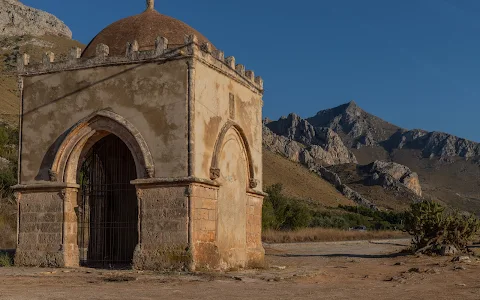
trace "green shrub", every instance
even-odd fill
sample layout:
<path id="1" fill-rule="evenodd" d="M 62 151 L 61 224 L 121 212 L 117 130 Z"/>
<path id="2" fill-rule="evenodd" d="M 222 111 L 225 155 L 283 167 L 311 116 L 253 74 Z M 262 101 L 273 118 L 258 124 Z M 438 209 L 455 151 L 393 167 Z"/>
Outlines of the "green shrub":
<path id="1" fill-rule="evenodd" d="M 451 213 L 447 213 L 444 207 L 439 204 L 432 201 L 422 201 L 424 202 L 413 203 L 406 215 L 405 226 L 405 231 L 412 235 L 412 244 L 415 251 L 425 253 L 438 253 L 443 246 L 452 245 L 461 251 L 465 251 L 468 244 L 480 229 L 480 222 L 474 215 L 462 215 L 457 211 Z"/>
<path id="2" fill-rule="evenodd" d="M 0 267 L 9 267 L 13 265 L 13 261 L 11 257 L 8 253 L 4 252 L 0 252 Z"/>
<path id="3" fill-rule="evenodd" d="M 293 230 L 309 226 L 312 218 L 310 209 L 303 203 L 297 199 L 289 198 L 282 194 L 283 185 L 279 184 L 275 184 L 266 188 L 268 195 L 265 199 L 262 212 L 262 225 L 263 229 L 272 229 Z"/>
<path id="4" fill-rule="evenodd" d="M 315 227 L 345 229 L 362 225 L 371 230 L 393 230 L 402 229 L 405 216 L 405 212 L 390 212 L 373 210 L 369 208 L 357 206 L 341 206 L 337 209 L 330 209 L 320 208 L 308 201 L 287 197 L 282 193 L 283 189 L 282 184 L 275 184 L 265 188 L 268 195 L 265 199 L 262 212 L 262 227 L 265 231 L 266 229 L 285 230 L 293 230 L 308 227 Z"/>

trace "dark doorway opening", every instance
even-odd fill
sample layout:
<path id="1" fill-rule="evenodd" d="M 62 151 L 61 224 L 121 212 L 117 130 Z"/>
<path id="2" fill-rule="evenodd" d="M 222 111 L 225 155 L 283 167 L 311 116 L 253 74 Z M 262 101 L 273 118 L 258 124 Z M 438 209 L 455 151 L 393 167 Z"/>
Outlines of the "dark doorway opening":
<path id="1" fill-rule="evenodd" d="M 134 250 L 138 242 L 138 207 L 135 187 L 129 182 L 136 178 L 136 169 L 134 160 L 130 151 L 123 141 L 111 133 L 97 142 L 89 151 L 80 168 L 79 181 L 81 188 L 79 197 L 78 228 L 78 243 L 80 254 L 80 264 L 84 266 L 104 268 L 127 268 L 131 266 Z"/>

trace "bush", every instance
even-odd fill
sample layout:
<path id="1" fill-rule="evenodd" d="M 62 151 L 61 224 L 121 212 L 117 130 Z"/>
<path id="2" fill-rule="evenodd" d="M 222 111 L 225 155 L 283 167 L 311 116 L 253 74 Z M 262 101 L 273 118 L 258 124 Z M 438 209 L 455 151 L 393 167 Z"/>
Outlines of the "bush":
<path id="1" fill-rule="evenodd" d="M 306 205 L 297 199 L 289 198 L 282 194 L 282 190 L 283 188 L 281 184 L 275 184 L 266 188 L 268 195 L 265 199 L 262 212 L 262 225 L 263 229 L 272 229 L 293 230 L 309 226 L 312 219 L 311 212 Z"/>
<path id="2" fill-rule="evenodd" d="M 454 245 L 459 251 L 465 251 L 469 242 L 474 238 L 476 234 L 480 229 L 480 222 L 474 215 L 463 215 L 456 211 L 449 213 L 446 212 L 444 207 L 439 204 L 432 201 L 422 201 L 424 202 L 413 203 L 407 213 L 405 223 L 405 231 L 412 235 L 412 244 L 415 251 L 425 253 L 440 253 L 441 247 Z"/>

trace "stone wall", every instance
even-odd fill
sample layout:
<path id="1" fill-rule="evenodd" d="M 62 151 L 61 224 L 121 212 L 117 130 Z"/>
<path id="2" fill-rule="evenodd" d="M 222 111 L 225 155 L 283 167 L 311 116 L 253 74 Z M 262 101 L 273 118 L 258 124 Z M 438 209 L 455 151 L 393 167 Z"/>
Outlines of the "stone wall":
<path id="1" fill-rule="evenodd" d="M 140 222 L 139 221 L 140 242 L 135 251 L 134 258 L 134 266 L 138 269 L 151 269 L 155 270 L 172 269 L 186 269 L 189 265 L 191 261 L 191 255 L 189 250 L 188 231 L 188 199 L 189 185 L 169 186 L 143 185 L 137 187 L 137 194 L 139 206 Z"/>
<path id="2" fill-rule="evenodd" d="M 52 191 L 27 191 L 18 193 L 17 197 L 19 209 L 19 227 L 18 242 L 15 259 L 15 265 L 20 266 L 62 267 L 66 265 L 63 253 L 63 219 L 64 191 L 60 190 Z"/>

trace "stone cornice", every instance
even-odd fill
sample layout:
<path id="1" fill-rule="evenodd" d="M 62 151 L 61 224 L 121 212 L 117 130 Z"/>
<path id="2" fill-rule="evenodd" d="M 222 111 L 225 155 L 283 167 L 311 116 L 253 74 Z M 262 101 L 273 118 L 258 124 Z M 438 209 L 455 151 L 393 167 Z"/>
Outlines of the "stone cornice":
<path id="1" fill-rule="evenodd" d="M 176 178 L 157 178 L 139 179 L 133 180 L 129 183 L 139 187 L 152 186 L 160 186 L 183 185 L 187 185 L 191 183 L 195 183 L 204 184 L 216 187 L 220 185 L 214 181 L 208 179 L 204 179 L 195 177 L 178 177 Z"/>
<path id="2" fill-rule="evenodd" d="M 80 188 L 80 185 L 74 183 L 54 182 L 43 181 L 41 182 L 29 184 L 18 184 L 14 186 L 10 187 L 14 190 L 18 192 L 35 191 L 39 190 L 46 191 L 59 191 L 64 189 L 71 188 L 77 189 Z"/>

